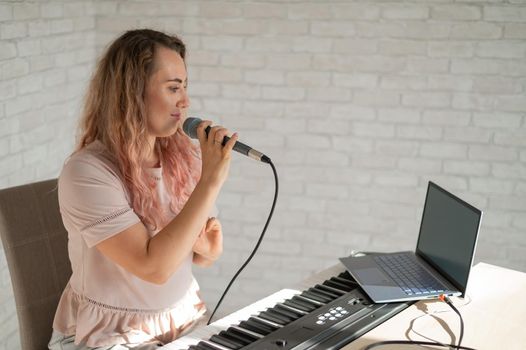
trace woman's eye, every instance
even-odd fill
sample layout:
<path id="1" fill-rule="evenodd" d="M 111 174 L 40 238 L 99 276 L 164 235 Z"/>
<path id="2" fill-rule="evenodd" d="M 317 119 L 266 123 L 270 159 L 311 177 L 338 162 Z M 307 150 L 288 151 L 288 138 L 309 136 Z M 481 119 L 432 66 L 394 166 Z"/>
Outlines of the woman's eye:
<path id="1" fill-rule="evenodd" d="M 169 89 L 171 90 L 169 91 L 176 92 L 179 90 L 179 87 L 170 87 Z"/>

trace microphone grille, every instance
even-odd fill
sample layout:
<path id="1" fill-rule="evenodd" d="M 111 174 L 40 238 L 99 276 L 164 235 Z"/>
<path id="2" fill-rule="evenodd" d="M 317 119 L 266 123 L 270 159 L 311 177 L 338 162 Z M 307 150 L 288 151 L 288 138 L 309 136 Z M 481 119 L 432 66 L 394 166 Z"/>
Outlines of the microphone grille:
<path id="1" fill-rule="evenodd" d="M 201 121 L 202 121 L 200 118 L 190 117 L 184 121 L 183 126 L 183 130 L 185 134 L 187 134 L 190 138 L 197 139 L 197 128 Z"/>

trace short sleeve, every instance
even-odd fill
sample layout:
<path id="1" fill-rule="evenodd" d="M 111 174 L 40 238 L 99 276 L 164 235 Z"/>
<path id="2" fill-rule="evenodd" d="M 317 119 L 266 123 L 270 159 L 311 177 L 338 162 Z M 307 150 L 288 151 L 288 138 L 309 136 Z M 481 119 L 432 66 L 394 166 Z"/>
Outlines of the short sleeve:
<path id="1" fill-rule="evenodd" d="M 64 223 L 68 231 L 73 230 L 80 233 L 88 247 L 92 247 L 104 240 L 119 233 L 140 221 L 140 219 L 131 207 L 123 184 L 110 164 L 92 155 L 81 155 L 77 157 L 73 156 L 65 165 L 59 178 L 58 191 L 60 208 Z"/>

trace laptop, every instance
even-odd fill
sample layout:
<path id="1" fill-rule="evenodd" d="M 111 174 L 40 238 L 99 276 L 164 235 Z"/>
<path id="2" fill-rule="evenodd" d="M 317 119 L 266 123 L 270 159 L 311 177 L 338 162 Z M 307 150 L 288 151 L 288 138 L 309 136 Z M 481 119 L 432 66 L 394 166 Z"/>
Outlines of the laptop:
<path id="1" fill-rule="evenodd" d="M 374 254 L 357 257 L 340 258 L 340 260 L 370 298 L 376 303 L 395 302 L 435 298 L 442 294 L 450 296 L 465 296 L 469 276 L 475 252 L 477 239 L 483 212 L 432 182 L 429 182 L 423 211 L 418 240 L 415 252 L 399 252 L 383 254 Z"/>

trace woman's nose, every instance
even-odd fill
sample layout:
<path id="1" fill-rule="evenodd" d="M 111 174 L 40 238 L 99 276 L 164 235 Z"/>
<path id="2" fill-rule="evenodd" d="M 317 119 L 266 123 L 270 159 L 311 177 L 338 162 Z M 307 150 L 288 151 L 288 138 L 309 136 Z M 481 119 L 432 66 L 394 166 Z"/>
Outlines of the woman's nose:
<path id="1" fill-rule="evenodd" d="M 188 94 L 186 89 L 182 89 L 181 92 L 181 97 L 177 103 L 177 107 L 182 108 L 187 108 L 190 106 L 190 102 Z"/>

